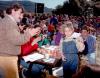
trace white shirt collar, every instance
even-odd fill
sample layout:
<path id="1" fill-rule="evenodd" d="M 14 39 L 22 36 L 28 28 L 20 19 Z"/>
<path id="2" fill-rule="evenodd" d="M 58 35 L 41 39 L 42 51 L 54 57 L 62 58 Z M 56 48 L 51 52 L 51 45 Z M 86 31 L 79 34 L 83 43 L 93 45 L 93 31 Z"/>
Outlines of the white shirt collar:
<path id="1" fill-rule="evenodd" d="M 79 33 L 74 32 L 70 37 L 66 37 L 67 39 L 71 39 L 79 37 L 81 34 Z"/>

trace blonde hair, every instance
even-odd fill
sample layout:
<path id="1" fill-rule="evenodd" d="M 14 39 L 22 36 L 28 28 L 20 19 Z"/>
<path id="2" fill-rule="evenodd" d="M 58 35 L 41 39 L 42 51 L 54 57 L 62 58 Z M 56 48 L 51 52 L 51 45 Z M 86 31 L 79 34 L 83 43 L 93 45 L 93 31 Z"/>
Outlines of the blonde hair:
<path id="1" fill-rule="evenodd" d="M 65 28 L 68 28 L 72 30 L 73 31 L 74 31 L 74 27 L 72 23 L 73 22 L 67 21 L 69 22 L 65 22 L 62 26 L 62 28 L 63 32 Z"/>

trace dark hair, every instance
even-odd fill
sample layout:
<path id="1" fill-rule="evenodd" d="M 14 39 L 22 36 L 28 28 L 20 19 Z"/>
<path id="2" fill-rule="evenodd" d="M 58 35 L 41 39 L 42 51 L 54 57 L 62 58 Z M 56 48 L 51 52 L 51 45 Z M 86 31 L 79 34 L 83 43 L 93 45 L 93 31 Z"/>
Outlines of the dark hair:
<path id="1" fill-rule="evenodd" d="M 35 24 L 33 28 L 35 28 L 40 27 L 41 29 L 41 26 L 37 24 Z"/>
<path id="2" fill-rule="evenodd" d="M 22 25 L 25 25 L 23 29 L 24 30 L 28 29 L 26 28 L 31 28 L 32 27 L 31 24 L 23 24 L 22 22 Z"/>
<path id="3" fill-rule="evenodd" d="M 82 29 L 83 30 L 87 30 L 85 31 L 89 32 L 89 27 L 85 25 L 84 25 Z"/>
<path id="4" fill-rule="evenodd" d="M 6 9 L 6 13 L 9 14 L 11 14 L 13 8 L 15 11 L 19 11 L 17 10 L 22 9 L 22 13 L 24 13 L 24 10 L 22 6 L 18 4 L 15 4 L 11 6 Z"/>

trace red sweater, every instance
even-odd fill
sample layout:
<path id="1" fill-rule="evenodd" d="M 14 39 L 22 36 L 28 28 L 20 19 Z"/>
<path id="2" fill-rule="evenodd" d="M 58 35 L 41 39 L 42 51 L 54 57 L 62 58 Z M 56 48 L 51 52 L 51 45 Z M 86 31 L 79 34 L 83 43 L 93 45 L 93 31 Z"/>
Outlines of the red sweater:
<path id="1" fill-rule="evenodd" d="M 34 39 L 35 38 L 31 38 L 30 41 L 29 41 L 21 46 L 21 55 L 24 56 L 29 54 L 32 53 L 32 52 L 37 50 L 38 46 L 38 44 L 37 43 L 32 46 L 31 44 Z"/>

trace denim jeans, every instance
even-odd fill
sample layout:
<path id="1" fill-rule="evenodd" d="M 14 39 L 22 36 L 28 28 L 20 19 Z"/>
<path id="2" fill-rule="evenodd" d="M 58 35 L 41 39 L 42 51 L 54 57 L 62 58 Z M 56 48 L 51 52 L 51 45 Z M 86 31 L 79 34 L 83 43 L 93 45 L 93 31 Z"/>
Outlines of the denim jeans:
<path id="1" fill-rule="evenodd" d="M 5 78 L 5 73 L 3 69 L 1 67 L 0 69 L 0 78 Z"/>
<path id="2" fill-rule="evenodd" d="M 37 76 L 39 76 L 44 68 L 44 66 L 39 64 L 34 64 L 33 63 L 31 72 L 34 77 Z M 27 63 L 22 59 L 21 58 L 20 63 L 23 67 L 28 69 L 30 64 L 31 63 Z"/>
<path id="3" fill-rule="evenodd" d="M 72 76 L 76 71 L 78 66 L 78 61 L 79 61 L 78 59 L 78 55 L 77 54 L 73 54 L 71 60 L 68 55 L 68 58 L 66 58 L 66 61 L 63 61 L 63 68 L 64 78 L 71 78 Z M 71 56 L 71 55 L 70 54 L 70 56 Z"/>
<path id="4" fill-rule="evenodd" d="M 86 55 L 90 64 L 96 64 L 96 61 L 95 52 L 91 53 L 90 53 Z"/>

